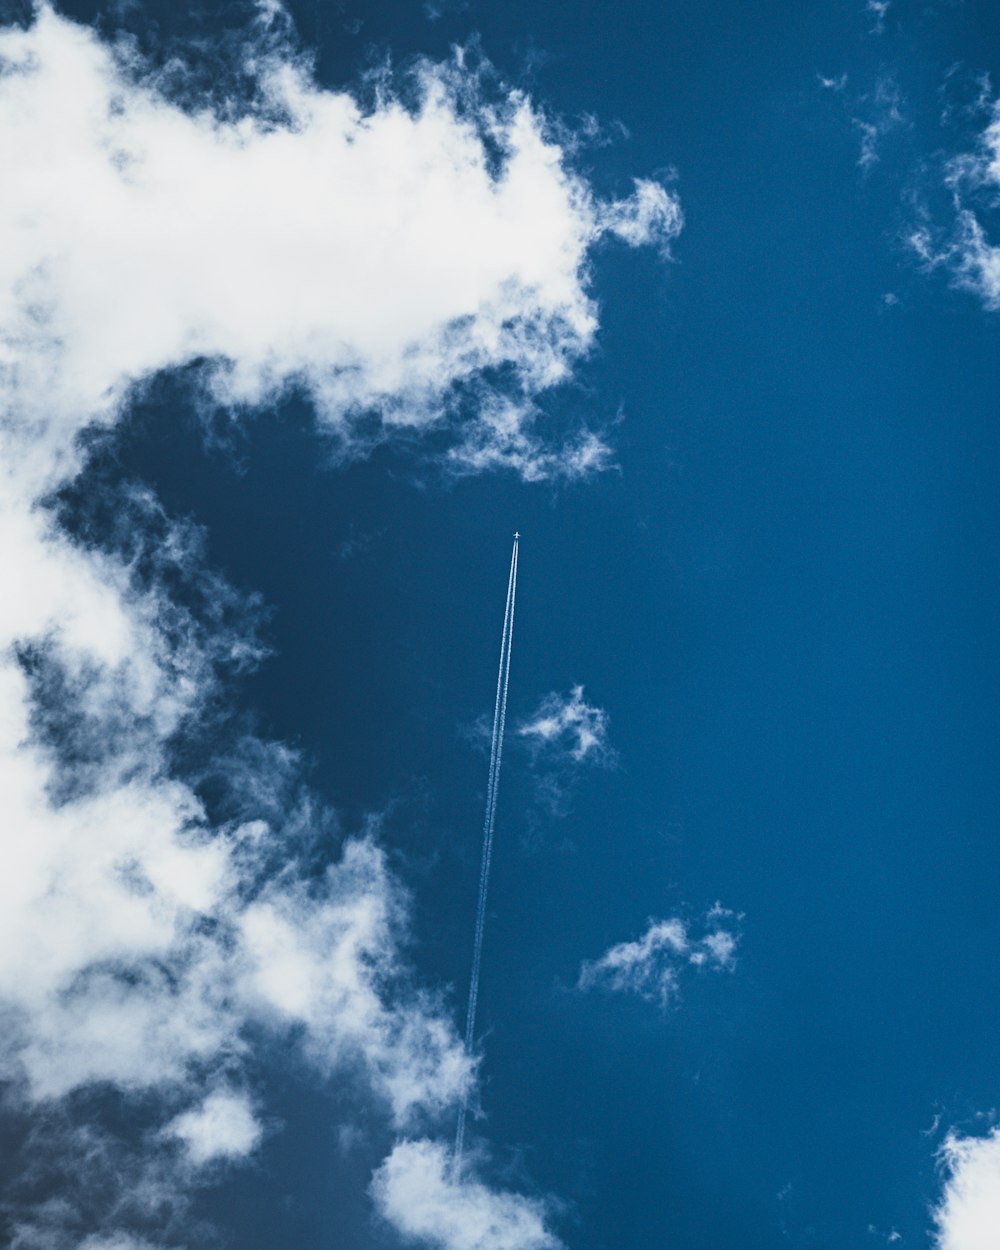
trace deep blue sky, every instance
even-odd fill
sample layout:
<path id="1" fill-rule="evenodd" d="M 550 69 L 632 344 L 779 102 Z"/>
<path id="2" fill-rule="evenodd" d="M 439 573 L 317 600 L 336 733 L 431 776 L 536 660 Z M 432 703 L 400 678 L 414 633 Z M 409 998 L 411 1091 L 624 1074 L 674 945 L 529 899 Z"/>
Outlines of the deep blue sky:
<path id="1" fill-rule="evenodd" d="M 467 982 L 486 760 L 472 727 L 490 709 L 511 530 L 523 533 L 510 707 L 515 718 L 578 681 L 608 713 L 617 766 L 581 773 L 560 816 L 540 805 L 528 754 L 513 743 L 505 763 L 482 992 L 485 1133 L 511 1174 L 567 1203 L 561 1229 L 574 1250 L 730 1250 L 880 1245 L 894 1228 L 907 1248 L 929 1245 L 929 1205 L 938 1193 L 931 1122 L 965 1127 L 998 1102 L 998 759 L 997 561 L 1000 526 L 997 322 L 974 297 L 921 270 L 900 241 L 922 198 L 940 197 L 940 153 L 968 148 L 981 118 L 939 125 L 944 83 L 1000 67 L 993 5 L 895 3 L 879 36 L 859 3 L 475 3 L 430 22 L 419 4 L 305 3 L 290 6 L 324 83 L 345 86 L 386 53 L 397 63 L 475 37 L 502 77 L 569 122 L 593 112 L 613 140 L 578 157 L 599 192 L 625 194 L 631 177 L 674 169 L 687 223 L 670 265 L 607 243 L 594 266 L 603 324 L 597 351 L 550 408 L 611 420 L 618 468 L 587 484 L 556 488 L 494 475 L 453 483 L 406 451 L 387 449 L 352 467 L 326 467 L 322 440 L 297 406 L 253 421 L 232 456 L 207 449 L 181 392 L 156 391 L 119 439 L 117 471 L 152 482 L 169 510 L 206 524 L 212 563 L 270 603 L 273 657 L 242 691 L 265 731 L 298 744 L 311 762 L 310 778 L 353 828 L 377 811 L 414 896 L 415 966 L 427 983 L 451 985 L 457 1015 Z M 389 1236 L 373 1228 L 362 1190 L 384 1140 L 345 1156 L 336 1148 L 336 1101 L 309 1094 L 276 1060 L 285 1130 L 270 1140 L 257 1167 L 205 1199 L 241 1247 L 366 1250 Z M 581 961 L 639 933 L 649 916 L 700 915 L 717 899 L 744 916 L 736 972 L 687 979 L 676 1007 L 572 991 Z M 878 163 L 859 169 L 860 120 L 875 116 L 877 81 L 897 83 L 903 120 L 880 139 Z M 847 73 L 842 92 L 822 88 L 817 77 Z"/>

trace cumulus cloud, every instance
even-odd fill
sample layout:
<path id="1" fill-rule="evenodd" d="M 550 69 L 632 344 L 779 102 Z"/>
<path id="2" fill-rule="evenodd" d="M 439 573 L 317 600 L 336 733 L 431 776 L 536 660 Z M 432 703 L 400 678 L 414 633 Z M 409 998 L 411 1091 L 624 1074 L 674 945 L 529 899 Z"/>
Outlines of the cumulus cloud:
<path id="1" fill-rule="evenodd" d="M 934 1212 L 938 1250 L 991 1250 L 997 1244 L 997 1231 L 1000 1227 L 1000 1130 L 995 1129 L 985 1136 L 966 1136 L 950 1133 L 941 1147 L 940 1158 L 946 1170 L 946 1181 L 942 1198 Z"/>
<path id="2" fill-rule="evenodd" d="M 665 250 L 682 225 L 677 198 L 654 181 L 638 180 L 630 198 L 601 204 L 572 170 L 540 111 L 516 90 L 487 103 L 462 61 L 420 67 L 406 104 L 384 83 L 375 106 L 366 110 L 350 93 L 319 90 L 286 45 L 269 46 L 252 60 L 256 99 L 237 116 L 186 110 L 166 96 L 127 46 L 112 47 L 43 6 L 31 27 L 0 34 L 0 239 L 0 400 L 24 422 L 69 424 L 111 417 L 131 386 L 159 370 L 201 361 L 210 397 L 227 406 L 268 403 L 292 385 L 306 390 L 324 424 L 346 443 L 441 423 L 467 384 L 481 383 L 466 406 L 487 416 L 471 423 L 471 460 L 509 464 L 530 476 L 587 473 L 603 460 L 584 435 L 562 459 L 536 441 L 532 397 L 560 381 L 593 341 L 598 317 L 587 287 L 587 252 L 604 233 Z M 505 405 L 481 403 L 486 370 L 504 378 Z M 377 413 L 381 435 L 367 421 L 362 439 L 357 418 Z"/>
<path id="3" fill-rule="evenodd" d="M 611 754 L 607 731 L 608 718 L 605 710 L 595 705 L 588 704 L 583 697 L 584 687 L 576 684 L 566 696 L 553 692 L 545 696 L 532 716 L 518 726 L 517 732 L 537 750 L 571 759 L 575 764 L 585 761 L 606 762 Z"/>
<path id="4" fill-rule="evenodd" d="M 192 1163 L 198 1166 L 217 1160 L 238 1159 L 251 1153 L 260 1142 L 263 1130 L 255 1115 L 251 1101 L 245 1093 L 222 1089 L 213 1091 L 197 1106 L 179 1115 L 165 1127 L 164 1133 L 182 1142 Z"/>
<path id="5" fill-rule="evenodd" d="M 614 945 L 596 960 L 583 962 L 578 979 L 578 988 L 632 993 L 665 1006 L 675 998 L 679 989 L 679 977 L 685 967 L 733 970 L 738 939 L 732 927 L 733 914 L 717 904 L 706 916 L 706 929 L 700 937 L 693 936 L 687 923 L 677 918 L 649 921 L 647 928 L 640 938 Z"/>
<path id="6" fill-rule="evenodd" d="M 546 1207 L 542 1201 L 489 1187 L 464 1170 L 456 1176 L 448 1150 L 439 1144 L 425 1140 L 399 1142 L 374 1176 L 372 1189 L 378 1209 L 406 1239 L 449 1250 L 555 1250 L 561 1244 L 548 1229 Z"/>
<path id="7" fill-rule="evenodd" d="M 204 1164 L 247 1157 L 260 1143 L 252 1038 L 292 1040 L 319 1075 L 350 1074 L 398 1132 L 422 1131 L 457 1102 L 474 1072 L 440 999 L 416 986 L 405 956 L 409 901 L 372 832 L 346 839 L 319 864 L 309 848 L 330 817 L 301 787 L 291 751 L 247 737 L 206 760 L 210 726 L 218 739 L 231 678 L 264 657 L 255 635 L 256 607 L 206 569 L 195 530 L 172 522 L 148 494 L 88 478 L 85 431 L 114 425 L 142 384 L 164 370 L 187 366 L 202 399 L 238 413 L 298 387 L 347 452 L 430 428 L 451 432 L 443 460 L 458 472 L 509 468 L 527 479 L 587 475 L 608 461 L 600 436 L 581 429 L 557 443 L 540 435 L 538 396 L 566 376 L 595 339 L 598 312 L 588 289 L 588 254 L 604 235 L 665 250 L 682 225 L 675 197 L 643 180 L 625 200 L 602 204 L 574 171 L 541 111 L 518 91 L 486 95 L 460 55 L 447 66 L 424 64 L 397 94 L 385 78 L 367 106 L 349 93 L 321 90 L 283 36 L 257 33 L 239 59 L 239 83 L 191 106 L 168 71 L 152 72 L 129 43 L 111 44 L 42 5 L 27 27 L 0 31 L 0 547 L 5 584 L 0 601 L 0 857 L 0 1072 L 30 1123 L 4 1215 L 23 1250 L 119 1250 L 175 1240 L 187 1185 Z M 498 1231 L 491 1245 L 552 1246 L 539 1204 L 445 1173 L 441 1146 L 403 1143 L 376 1179 L 382 1212 L 408 1234 L 462 1248 Z M 563 726 L 573 757 L 600 753 L 603 729 L 578 692 L 579 718 Z M 412 1209 L 398 1197 L 421 1174 L 427 1202 Z M 208 773 L 225 797 L 208 802 L 201 782 Z"/>
<path id="8" fill-rule="evenodd" d="M 0 894 L 0 1002 L 6 1023 L 0 1061 L 34 1099 L 53 1099 L 94 1081 L 135 1089 L 182 1080 L 193 1065 L 239 1050 L 247 1018 L 301 1031 L 307 1051 L 326 1068 L 345 1063 L 363 1067 L 398 1122 L 418 1106 L 440 1106 L 456 1096 L 469 1072 L 456 1037 L 428 1000 L 404 1001 L 391 991 L 406 923 L 406 900 L 371 837 L 351 839 L 320 880 L 296 878 L 293 862 L 278 880 L 257 881 L 293 813 L 213 828 L 192 784 L 171 773 L 170 742 L 195 723 L 218 682 L 196 624 L 155 579 L 144 586 L 133 565 L 69 542 L 40 509 L 0 508 L 0 546 L 6 547 L 8 588 L 0 613 L 0 784 L 6 816 Z M 245 640 L 227 639 L 215 627 L 211 645 L 226 658 L 245 659 Z M 272 784 L 291 762 L 278 753 Z"/>

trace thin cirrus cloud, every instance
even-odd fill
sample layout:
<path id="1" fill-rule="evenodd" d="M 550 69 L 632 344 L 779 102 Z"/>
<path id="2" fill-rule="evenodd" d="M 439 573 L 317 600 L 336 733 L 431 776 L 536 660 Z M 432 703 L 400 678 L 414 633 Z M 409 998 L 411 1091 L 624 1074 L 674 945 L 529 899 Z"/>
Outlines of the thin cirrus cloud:
<path id="1" fill-rule="evenodd" d="M 995 1129 L 984 1136 L 966 1136 L 949 1133 L 939 1154 L 946 1171 L 946 1179 L 941 1200 L 934 1212 L 937 1250 L 991 1250 L 997 1243 L 997 1231 L 1000 1227 L 1000 1130 Z"/>
<path id="2" fill-rule="evenodd" d="M 372 1191 L 383 1215 L 405 1233 L 451 1250 L 482 1245 L 484 1227 L 503 1231 L 490 1245 L 553 1246 L 545 1203 L 488 1187 L 472 1170 L 449 1179 L 434 1132 L 475 1075 L 442 1002 L 416 984 L 406 959 L 409 901 L 371 830 L 350 838 L 321 875 L 307 850 L 329 814 L 301 788 L 293 752 L 246 738 L 213 764 L 230 797 L 223 815 L 208 810 L 175 748 L 217 722 L 233 675 L 261 661 L 255 608 L 204 566 L 195 531 L 171 521 L 152 497 L 103 486 L 113 525 L 69 525 L 50 501 L 86 469 L 81 432 L 119 420 L 135 388 L 160 371 L 196 363 L 206 400 L 239 412 L 299 387 L 348 452 L 369 446 L 354 419 L 377 413 L 381 437 L 444 425 L 453 431 L 445 462 L 458 472 L 508 467 L 528 478 L 587 475 L 608 456 L 599 436 L 583 429 L 561 444 L 545 443 L 533 425 L 539 394 L 566 377 L 595 339 L 598 312 L 587 286 L 587 256 L 605 234 L 666 251 L 682 225 L 677 199 L 659 184 L 639 181 L 629 199 L 602 204 L 574 171 L 538 108 L 516 91 L 488 103 L 462 61 L 420 68 L 409 105 L 384 88 L 367 112 L 350 93 L 320 89 L 269 6 L 270 22 L 248 36 L 239 72 L 254 83 L 248 99 L 234 89 L 225 114 L 185 108 L 127 44 L 114 45 L 42 5 L 26 28 L 0 30 L 0 551 L 7 581 L 0 607 L 0 789 L 6 803 L 0 879 L 0 1070 L 13 1089 L 6 1108 L 29 1119 L 2 1215 L 19 1249 L 118 1249 L 183 1242 L 186 1193 L 219 1164 L 249 1157 L 262 1141 L 265 1109 L 249 1035 L 295 1040 L 319 1080 L 348 1071 L 403 1140 L 377 1174 Z M 99 1088 L 132 1110 L 128 1131 L 87 1094 Z M 63 1195 L 59 1203 L 37 1201 L 41 1176 Z M 423 1184 L 422 1206 L 399 1205 L 411 1184 Z M 471 398 L 464 421 L 453 399 L 464 387 Z"/>
<path id="3" fill-rule="evenodd" d="M 886 18 L 891 7 L 891 0 L 867 0 L 865 11 L 872 19 L 871 34 L 879 35 L 884 34 Z"/>
<path id="4" fill-rule="evenodd" d="M 864 115 L 852 117 L 852 124 L 860 136 L 860 148 L 857 164 L 865 173 L 881 160 L 880 149 L 886 137 L 906 124 L 905 105 L 899 86 L 892 75 L 884 73 L 877 78 L 873 90 L 860 97 L 857 103 Z"/>
<path id="5" fill-rule="evenodd" d="M 678 996 L 681 974 L 687 968 L 722 970 L 732 970 L 735 964 L 738 937 L 732 926 L 733 913 L 716 904 L 705 917 L 705 931 L 699 936 L 692 935 L 689 924 L 680 919 L 650 920 L 645 931 L 639 938 L 613 945 L 597 959 L 584 962 L 579 973 L 578 988 L 582 990 L 600 989 L 611 992 L 629 993 L 666 1006 Z"/>

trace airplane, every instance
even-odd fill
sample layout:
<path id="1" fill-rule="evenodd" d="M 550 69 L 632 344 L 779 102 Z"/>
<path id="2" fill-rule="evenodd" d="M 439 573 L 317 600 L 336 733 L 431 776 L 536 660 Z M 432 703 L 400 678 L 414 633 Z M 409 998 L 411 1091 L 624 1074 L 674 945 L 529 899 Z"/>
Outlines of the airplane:
<path id="1" fill-rule="evenodd" d="M 514 532 L 513 538 L 514 536 L 515 540 L 518 540 L 520 536 L 519 532 Z"/>

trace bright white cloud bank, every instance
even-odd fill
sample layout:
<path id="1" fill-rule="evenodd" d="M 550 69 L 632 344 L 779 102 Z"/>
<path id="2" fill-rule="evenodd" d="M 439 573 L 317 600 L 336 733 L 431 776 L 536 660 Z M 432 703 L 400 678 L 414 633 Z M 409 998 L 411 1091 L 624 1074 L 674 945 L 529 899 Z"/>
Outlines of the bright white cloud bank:
<path id="1" fill-rule="evenodd" d="M 37 1208 L 13 1194 L 6 1215 L 22 1250 L 178 1243 L 164 1206 L 199 1168 L 252 1153 L 263 1135 L 252 1087 L 253 1038 L 294 1039 L 319 1074 L 352 1072 L 400 1131 L 431 1125 L 454 1105 L 472 1072 L 452 1025 L 433 995 L 415 990 L 404 957 L 408 901 L 372 835 L 350 839 L 322 874 L 296 856 L 322 815 L 298 794 L 294 758 L 277 747 L 250 741 L 217 765 L 241 803 L 216 819 L 174 760 L 221 696 L 228 674 L 258 660 L 250 609 L 203 568 L 195 535 L 165 519 L 152 498 L 120 492 L 104 502 L 122 523 L 113 533 L 72 537 L 45 498 L 85 469 L 80 432 L 118 419 L 135 387 L 161 370 L 197 362 L 207 398 L 238 411 L 299 387 L 349 450 L 359 438 L 355 418 L 376 413 L 361 442 L 424 426 L 451 428 L 450 463 L 461 470 L 510 466 L 526 477 L 585 474 L 605 461 L 604 444 L 586 430 L 552 447 L 532 427 L 538 393 L 566 376 L 596 334 L 596 308 L 587 291 L 587 252 L 604 233 L 665 249 L 681 225 L 676 199 L 651 181 L 617 204 L 598 203 L 528 100 L 514 92 L 488 106 L 461 62 L 421 70 L 417 102 L 406 108 L 385 89 L 367 112 L 347 93 L 321 90 L 278 34 L 257 32 L 240 68 L 255 83 L 254 101 L 217 113 L 180 107 L 129 52 L 42 7 L 29 28 L 0 30 L 0 630 L 0 1068 L 33 1116 L 23 1167 L 64 1167 L 61 1202 Z M 407 1235 L 451 1249 L 552 1246 L 540 1204 L 488 1189 L 470 1174 L 448 1179 L 442 1149 L 427 1139 L 397 1146 L 373 1185 L 382 1212 Z M 65 1098 L 98 1087 L 133 1101 L 146 1126 L 125 1146 Z M 592 750 L 581 723 L 575 751 Z"/>
<path id="2" fill-rule="evenodd" d="M 679 919 L 651 920 L 644 934 L 638 939 L 613 945 L 600 958 L 582 964 L 578 982 L 579 989 L 599 988 L 610 991 L 634 993 L 651 1001 L 658 1001 L 665 1006 L 675 998 L 679 989 L 679 976 L 685 967 L 731 970 L 735 965 L 737 935 L 724 922 L 732 920 L 732 913 L 716 905 L 706 916 L 706 931 L 699 937 L 692 936 L 688 924 Z"/>
<path id="3" fill-rule="evenodd" d="M 261 404 L 293 383 L 308 390 L 323 420 L 343 434 L 358 413 L 375 408 L 386 426 L 414 427 L 439 419 L 456 384 L 473 381 L 486 367 L 512 372 L 507 404 L 488 399 L 469 454 L 512 463 L 530 476 L 594 468 L 596 449 L 577 443 L 557 462 L 530 432 L 531 396 L 562 379 L 594 338 L 597 311 L 586 289 L 588 248 L 604 233 L 666 249 L 682 223 L 677 200 L 655 182 L 638 182 L 632 199 L 602 205 L 569 169 L 540 114 L 517 92 L 490 106 L 475 100 L 476 82 L 457 64 L 422 68 L 417 107 L 410 109 L 388 96 L 369 113 L 348 93 L 319 90 L 287 49 L 257 51 L 258 109 L 232 121 L 169 103 L 127 55 L 44 9 L 31 29 L 0 36 L 0 238 L 0 399 L 27 419 L 67 422 L 110 415 L 132 382 L 165 368 L 207 357 L 212 392 L 220 402 Z M 499 169 L 491 163 L 486 140 L 503 154 Z"/>
<path id="4" fill-rule="evenodd" d="M 947 1179 L 942 1200 L 935 1212 L 938 1250 L 995 1250 L 1000 1236 L 1000 1130 L 995 1130 L 983 1137 L 965 1137 L 950 1133 L 942 1146 L 941 1157 L 947 1169 Z"/>

